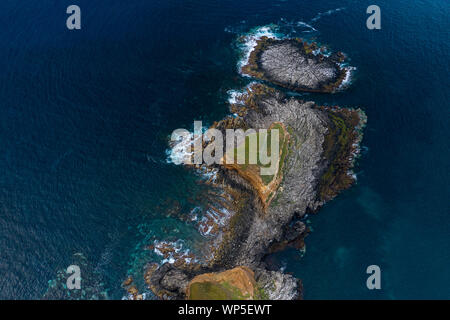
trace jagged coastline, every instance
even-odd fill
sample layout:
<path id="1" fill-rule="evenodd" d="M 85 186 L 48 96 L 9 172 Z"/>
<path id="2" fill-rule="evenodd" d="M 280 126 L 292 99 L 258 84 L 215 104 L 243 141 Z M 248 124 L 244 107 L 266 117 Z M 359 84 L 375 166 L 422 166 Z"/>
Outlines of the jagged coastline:
<path id="1" fill-rule="evenodd" d="M 213 127 L 223 132 L 227 129 L 270 129 L 276 126 L 282 130 L 281 151 L 277 171 L 269 180 L 261 178 L 255 169 L 248 166 L 216 164 L 211 167 L 201 166 L 196 169 L 214 171 L 214 179 L 207 182 L 220 191 L 216 193 L 210 206 L 210 219 L 203 220 L 202 230 L 207 230 L 209 242 L 201 259 L 174 259 L 174 263 L 166 263 L 161 266 L 154 264 L 148 265 L 145 280 L 151 290 L 161 299 L 211 298 L 264 299 L 302 299 L 302 284 L 300 280 L 279 271 L 269 271 L 264 261 L 266 255 L 290 245 L 302 248 L 307 229 L 301 219 L 309 212 L 315 212 L 326 202 L 332 199 L 343 190 L 348 188 L 356 181 L 352 171 L 362 138 L 362 130 L 367 120 L 363 110 L 322 106 L 290 96 L 266 84 L 252 83 L 230 105 L 231 115 L 213 124 Z M 241 69 L 246 74 L 291 90 L 304 91 L 333 92 L 340 86 L 346 75 L 338 63 L 344 58 L 340 54 L 328 57 L 312 53 L 321 49 L 296 39 L 275 40 L 263 37 L 251 53 L 249 63 Z M 270 68 L 272 58 L 284 52 L 284 58 L 276 62 L 276 67 Z M 133 298 L 138 296 L 130 280 L 123 285 L 131 290 Z M 302 61 L 297 66 L 294 61 Z M 297 60 L 299 54 L 303 59 Z"/>

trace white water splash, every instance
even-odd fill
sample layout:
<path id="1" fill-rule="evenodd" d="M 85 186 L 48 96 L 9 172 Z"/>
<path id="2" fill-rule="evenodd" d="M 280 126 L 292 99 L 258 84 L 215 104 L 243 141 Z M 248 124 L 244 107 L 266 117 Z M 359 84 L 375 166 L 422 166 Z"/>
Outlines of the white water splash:
<path id="1" fill-rule="evenodd" d="M 296 25 L 298 26 L 296 27 L 305 27 L 309 29 L 311 30 L 302 31 L 305 32 L 309 32 L 316 31 L 318 30 L 314 28 L 314 27 L 307 23 L 302 21 L 298 21 Z"/>
<path id="2" fill-rule="evenodd" d="M 318 13 L 315 17 L 311 19 L 311 22 L 316 22 L 321 19 L 321 18 L 325 16 L 329 16 L 335 13 L 345 10 L 345 7 L 339 7 L 341 8 L 332 9 L 325 12 Z"/>
<path id="3" fill-rule="evenodd" d="M 253 29 L 248 33 L 241 38 L 242 42 L 239 46 L 242 53 L 242 57 L 238 64 L 240 74 L 243 66 L 244 66 L 248 63 L 251 52 L 253 51 L 257 44 L 257 41 L 261 39 L 262 37 L 266 37 L 274 39 L 280 39 L 281 35 L 277 31 L 278 27 L 275 25 L 269 25 L 265 26 L 259 27 Z"/>
<path id="4" fill-rule="evenodd" d="M 238 90 L 231 90 L 227 91 L 228 97 L 228 101 L 230 105 L 235 104 L 239 104 L 244 105 L 241 98 L 253 90 L 252 88 L 255 84 L 259 84 L 258 83 L 257 81 L 253 81 L 247 85 L 242 89 Z"/>
<path id="5" fill-rule="evenodd" d="M 163 260 L 161 261 L 161 265 L 165 263 L 173 264 L 180 259 L 184 259 L 185 263 L 197 262 L 197 260 L 190 254 L 190 250 L 188 248 L 184 248 L 184 240 L 179 240 L 172 242 L 166 241 L 162 241 L 154 240 L 154 252 L 159 256 L 163 257 Z"/>
<path id="6" fill-rule="evenodd" d="M 345 65 L 341 65 L 341 68 L 345 69 L 346 75 L 338 89 L 339 90 L 343 90 L 347 88 L 351 85 L 352 81 L 352 76 L 356 69 L 356 67 Z"/>
<path id="7" fill-rule="evenodd" d="M 170 148 L 166 150 L 166 162 L 171 163 L 177 165 L 181 165 L 187 163 L 191 163 L 192 158 L 194 154 L 193 148 L 196 140 L 198 139 L 202 139 L 202 135 L 207 131 L 208 127 L 206 126 L 202 126 L 202 134 L 194 135 L 194 133 L 190 132 L 189 139 L 183 139 L 183 135 L 177 135 L 175 130 L 170 138 L 174 138 L 175 141 L 171 141 Z"/>

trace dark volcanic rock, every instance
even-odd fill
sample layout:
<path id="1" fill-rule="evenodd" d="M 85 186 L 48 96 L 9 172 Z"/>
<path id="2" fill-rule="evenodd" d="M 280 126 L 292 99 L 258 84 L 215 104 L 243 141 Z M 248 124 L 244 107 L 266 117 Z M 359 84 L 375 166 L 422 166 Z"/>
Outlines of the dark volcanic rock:
<path id="1" fill-rule="evenodd" d="M 162 299 L 185 299 L 185 293 L 189 280 L 190 276 L 183 271 L 175 267 L 170 264 L 166 263 L 154 271 L 150 277 L 147 280 L 149 286 L 155 294 L 158 297 Z"/>

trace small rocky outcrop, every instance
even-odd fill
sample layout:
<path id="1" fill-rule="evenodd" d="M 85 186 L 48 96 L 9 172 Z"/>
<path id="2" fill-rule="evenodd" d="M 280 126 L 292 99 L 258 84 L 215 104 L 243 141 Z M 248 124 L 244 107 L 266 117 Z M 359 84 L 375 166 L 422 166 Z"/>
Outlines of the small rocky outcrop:
<path id="1" fill-rule="evenodd" d="M 242 72 L 250 76 L 276 84 L 294 91 L 327 92 L 333 92 L 340 86 L 345 78 L 348 71 L 339 65 L 344 59 L 343 53 L 338 53 L 327 56 L 322 54 L 315 43 L 309 44 L 299 39 L 290 39 L 280 40 L 264 37 L 258 40 L 256 46 L 250 55 L 247 65 L 242 67 Z"/>
<path id="2" fill-rule="evenodd" d="M 190 279 L 192 279 L 193 275 L 169 263 L 165 263 L 160 267 L 154 264 L 150 265 L 147 270 L 145 276 L 145 280 L 148 286 L 158 298 L 167 300 L 170 299 L 185 299 L 186 290 Z"/>
<path id="3" fill-rule="evenodd" d="M 264 293 L 263 299 L 274 300 L 299 300 L 303 298 L 303 287 L 301 281 L 291 275 L 280 272 L 274 271 L 270 271 L 263 269 L 257 269 L 255 273 L 255 278 L 258 284 L 260 292 Z"/>

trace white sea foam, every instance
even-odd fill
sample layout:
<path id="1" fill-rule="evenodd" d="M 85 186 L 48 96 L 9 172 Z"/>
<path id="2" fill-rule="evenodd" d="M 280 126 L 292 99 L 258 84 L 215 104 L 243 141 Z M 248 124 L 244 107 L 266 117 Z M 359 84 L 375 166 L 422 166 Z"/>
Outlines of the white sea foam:
<path id="1" fill-rule="evenodd" d="M 213 227 L 209 222 L 208 218 L 205 216 L 204 216 L 199 224 L 198 230 L 202 236 L 206 236 L 210 235 L 211 231 L 212 231 Z"/>
<path id="2" fill-rule="evenodd" d="M 192 147 L 192 143 L 193 133 L 190 133 L 190 140 L 186 141 L 182 139 L 182 135 L 177 137 L 174 133 L 175 141 L 176 142 L 172 142 L 171 148 L 166 150 L 166 157 L 167 155 L 166 161 L 167 163 L 180 164 L 184 163 L 184 161 L 193 155 Z"/>
<path id="3" fill-rule="evenodd" d="M 163 259 L 161 263 L 163 264 L 166 263 L 173 264 L 176 260 L 172 257 L 171 257 L 167 259 Z"/>
<path id="4" fill-rule="evenodd" d="M 191 162 L 189 161 L 194 154 L 193 149 L 194 144 L 196 140 L 195 139 L 202 139 L 202 135 L 196 135 L 194 139 L 194 133 L 190 132 L 190 139 L 183 139 L 183 136 L 178 134 L 174 131 L 171 137 L 176 141 L 171 141 L 170 148 L 166 150 L 166 162 L 178 165 Z M 206 132 L 207 127 L 203 126 L 202 129 L 202 133 Z"/>
<path id="5" fill-rule="evenodd" d="M 263 36 L 274 39 L 282 39 L 295 37 L 295 34 L 302 33 L 318 32 L 318 30 L 312 25 L 323 17 L 332 15 L 346 9 L 345 7 L 341 7 L 329 10 L 324 12 L 320 12 L 308 22 L 300 21 L 288 21 L 282 17 L 277 24 L 272 24 L 254 28 L 241 37 L 242 43 L 238 44 L 241 51 L 242 56 L 238 64 L 239 72 L 241 73 L 241 68 L 247 64 L 251 53 L 257 45 L 257 41 L 261 39 Z M 245 24 L 245 22 L 241 22 L 241 26 L 235 27 L 226 27 L 225 32 L 238 33 L 242 28 L 242 23 Z"/>
<path id="6" fill-rule="evenodd" d="M 318 13 L 312 20 L 311 18 L 311 22 L 315 22 L 322 18 L 324 16 L 328 16 L 341 11 L 346 9 L 344 8 L 346 7 L 339 7 L 341 8 L 332 9 L 325 12 Z"/>
<path id="7" fill-rule="evenodd" d="M 192 209 L 189 214 L 191 222 L 192 221 L 197 221 L 198 219 L 198 214 L 202 213 L 201 212 L 201 208 L 200 207 L 196 207 Z"/>
<path id="8" fill-rule="evenodd" d="M 352 74 L 355 72 L 356 68 L 356 67 L 351 66 L 347 66 L 341 65 L 341 69 L 342 67 L 344 69 L 346 73 L 345 77 L 342 82 L 338 89 L 339 90 L 345 89 L 346 88 L 351 85 L 352 81 Z"/>
<path id="9" fill-rule="evenodd" d="M 207 181 L 214 183 L 217 181 L 217 177 L 219 170 L 216 168 L 214 168 L 206 166 L 201 166 L 197 168 L 194 169 L 196 170 L 195 172 L 199 175 L 202 180 Z"/>
<path id="10" fill-rule="evenodd" d="M 302 31 L 304 32 L 308 32 L 317 31 L 317 29 L 316 29 L 311 25 L 307 23 L 302 21 L 299 21 L 296 23 L 297 27 L 305 27 L 309 29 L 311 30 Z"/>
<path id="11" fill-rule="evenodd" d="M 190 250 L 188 248 L 184 248 L 184 240 L 179 240 L 171 242 L 167 241 L 162 241 L 154 240 L 154 252 L 159 256 L 163 257 L 161 264 L 168 263 L 172 264 L 175 263 L 177 259 L 184 259 L 187 263 L 196 262 L 196 259 L 191 258 L 190 254 Z M 160 250 L 165 250 L 165 253 L 164 253 Z"/>
<path id="12" fill-rule="evenodd" d="M 229 97 L 228 100 L 229 104 L 237 104 L 239 103 L 239 99 L 238 98 L 242 96 L 244 93 L 244 92 L 236 90 L 230 90 L 227 92 Z"/>
<path id="13" fill-rule="evenodd" d="M 248 92 L 252 92 L 252 86 L 259 83 L 256 81 L 252 81 L 252 82 L 245 86 L 243 89 L 239 90 L 230 90 L 227 92 L 228 96 L 228 101 L 230 105 L 233 104 L 240 104 L 244 105 L 240 98 L 241 98 L 247 94 Z"/>
<path id="14" fill-rule="evenodd" d="M 206 237 L 211 235 L 216 235 L 215 233 L 213 234 L 212 233 L 214 226 L 219 227 L 219 228 L 225 226 L 232 215 L 226 208 L 220 206 L 215 209 L 219 211 L 217 213 L 215 210 L 209 209 L 207 210 L 198 224 L 198 230 L 200 234 Z"/>
<path id="15" fill-rule="evenodd" d="M 266 26 L 258 27 L 253 29 L 248 33 L 242 37 L 243 42 L 239 46 L 242 53 L 242 57 L 238 64 L 239 72 L 241 72 L 241 68 L 247 64 L 251 53 L 256 46 L 258 40 L 265 36 L 266 37 L 274 39 L 280 39 L 280 34 L 277 33 L 277 25 L 268 25 Z"/>

